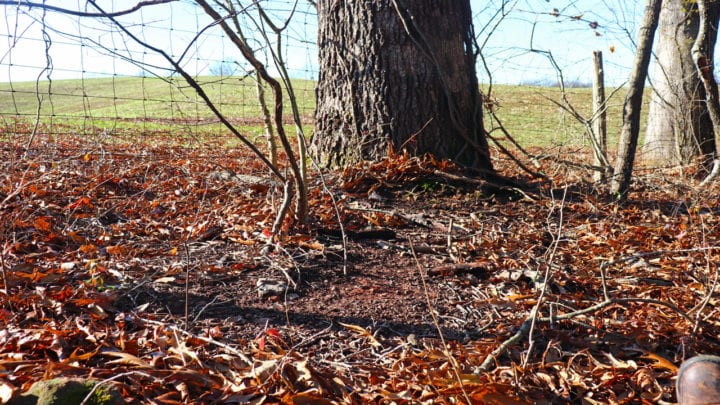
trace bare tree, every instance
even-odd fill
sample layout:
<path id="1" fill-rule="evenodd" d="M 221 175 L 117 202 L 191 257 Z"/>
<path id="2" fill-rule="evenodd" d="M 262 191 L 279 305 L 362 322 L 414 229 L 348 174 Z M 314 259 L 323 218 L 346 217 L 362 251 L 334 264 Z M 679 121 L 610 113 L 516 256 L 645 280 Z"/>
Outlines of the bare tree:
<path id="1" fill-rule="evenodd" d="M 644 87 L 647 76 L 654 38 L 658 23 L 662 0 L 648 0 L 645 10 L 643 21 L 640 29 L 638 45 L 635 61 L 628 85 L 628 90 L 623 109 L 623 123 L 618 148 L 618 154 L 611 183 L 611 194 L 620 201 L 624 201 L 631 182 L 633 166 L 638 142 L 640 127 L 640 116 Z"/>

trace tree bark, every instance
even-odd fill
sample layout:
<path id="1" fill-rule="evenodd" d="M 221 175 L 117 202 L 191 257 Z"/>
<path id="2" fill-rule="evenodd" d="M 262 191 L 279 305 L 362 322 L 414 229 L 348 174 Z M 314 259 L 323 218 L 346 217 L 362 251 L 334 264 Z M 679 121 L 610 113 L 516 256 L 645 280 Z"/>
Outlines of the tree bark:
<path id="1" fill-rule="evenodd" d="M 317 88 L 317 102 L 315 132 L 311 143 L 312 151 L 321 166 L 336 167 L 364 160 L 376 160 L 386 155 L 391 147 L 395 151 L 405 150 L 414 155 L 431 153 L 440 158 L 447 158 L 467 167 L 492 171 L 487 141 L 482 126 L 482 106 L 475 69 L 476 53 L 469 0 L 379 0 L 370 2 L 322 0 L 318 2 L 319 30 L 319 57 L 320 73 Z"/>
<path id="2" fill-rule="evenodd" d="M 662 165 L 686 164 L 699 154 L 711 157 L 715 147 L 712 126 L 709 119 L 705 100 L 705 92 L 694 63 L 691 49 L 698 33 L 699 25 L 699 15 L 696 3 L 685 0 L 666 0 L 663 5 L 659 22 L 656 51 L 657 61 L 653 83 L 653 92 L 649 108 L 645 142 L 643 146 L 643 160 L 645 164 Z M 711 37 L 708 46 L 713 50 L 715 45 L 715 38 Z"/>
<path id="3" fill-rule="evenodd" d="M 697 0 L 698 10 L 700 22 L 699 32 L 692 48 L 692 54 L 696 67 L 705 89 L 706 95 L 705 100 L 714 131 L 714 137 L 720 136 L 720 97 L 718 91 L 718 86 L 714 76 L 714 70 L 713 55 L 710 53 L 713 49 L 717 33 L 718 10 L 720 7 L 720 3 L 716 0 Z M 709 176 L 700 185 L 704 185 L 717 176 L 720 165 L 719 158 L 720 154 L 715 150 L 713 168 Z"/>
<path id="4" fill-rule="evenodd" d="M 647 77 L 649 63 L 654 39 L 654 35 L 658 25 L 659 16 L 663 0 L 648 0 L 645 10 L 642 24 L 639 35 L 638 47 L 628 86 L 628 90 L 623 109 L 623 123 L 618 148 L 618 154 L 611 184 L 611 194 L 620 201 L 624 201 L 631 182 L 633 165 L 639 136 L 641 107 L 645 81 Z"/>

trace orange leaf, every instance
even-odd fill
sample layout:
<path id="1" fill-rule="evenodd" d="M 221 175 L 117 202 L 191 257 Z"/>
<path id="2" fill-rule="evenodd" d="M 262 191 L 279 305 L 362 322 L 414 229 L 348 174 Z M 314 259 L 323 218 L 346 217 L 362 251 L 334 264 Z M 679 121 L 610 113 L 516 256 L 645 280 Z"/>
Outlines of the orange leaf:
<path id="1" fill-rule="evenodd" d="M 514 396 L 512 387 L 496 383 L 486 385 L 479 390 L 474 392 L 470 395 L 471 399 L 478 403 L 491 404 L 499 404 L 522 405 L 528 404 L 528 402 L 521 401 Z"/>
<path id="2" fill-rule="evenodd" d="M 283 403 L 293 404 L 298 405 L 329 405 L 337 403 L 325 398 L 315 389 L 313 389 L 308 391 L 295 394 L 290 392 L 286 392 L 283 397 Z"/>
<path id="3" fill-rule="evenodd" d="M 533 294 L 508 294 L 508 297 L 507 295 L 508 300 L 514 303 L 518 301 L 524 300 L 535 297 L 535 295 Z"/>
<path id="4" fill-rule="evenodd" d="M 119 245 L 114 245 L 116 246 L 110 246 L 106 247 L 106 252 L 112 255 L 120 255 L 124 253 L 125 249 L 124 247 Z"/>
<path id="5" fill-rule="evenodd" d="M 47 232 L 51 232 L 52 227 L 51 223 L 48 219 L 48 217 L 40 217 L 33 221 L 33 225 L 37 230 Z"/>
<path id="6" fill-rule="evenodd" d="M 67 235 L 73 242 L 78 243 L 83 243 L 85 242 L 85 238 L 78 234 L 77 232 L 73 231 L 67 231 Z"/>
<path id="7" fill-rule="evenodd" d="M 665 358 L 657 354 L 653 353 L 648 353 L 640 357 L 647 359 L 656 361 L 651 366 L 657 369 L 663 369 L 668 370 L 676 374 L 679 368 L 671 362 Z"/>
<path id="8" fill-rule="evenodd" d="M 81 348 L 76 348 L 70 356 L 62 362 L 67 363 L 79 361 L 84 361 L 89 359 L 96 355 L 100 350 L 102 346 L 98 346 L 95 350 L 87 353 L 81 354 L 77 354 L 80 349 Z"/>
<path id="9" fill-rule="evenodd" d="M 91 244 L 87 244 L 86 245 L 82 245 L 79 249 L 81 253 L 89 254 L 97 251 L 97 247 L 95 245 Z"/>
<path id="10" fill-rule="evenodd" d="M 68 205 L 66 208 L 72 210 L 77 209 L 84 206 L 91 208 L 93 207 L 93 205 L 88 197 L 84 196 L 83 196 L 73 203 Z"/>

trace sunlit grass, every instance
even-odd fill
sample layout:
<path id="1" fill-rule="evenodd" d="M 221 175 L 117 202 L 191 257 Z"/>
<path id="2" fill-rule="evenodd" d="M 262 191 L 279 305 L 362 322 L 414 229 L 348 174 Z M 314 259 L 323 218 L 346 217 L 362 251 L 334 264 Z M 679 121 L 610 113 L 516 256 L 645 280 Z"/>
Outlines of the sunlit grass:
<path id="1" fill-rule="evenodd" d="M 545 147 L 583 145 L 587 143 L 586 125 L 574 117 L 572 113 L 560 106 L 565 104 L 561 90 L 556 87 L 544 87 L 501 85 L 493 85 L 490 97 L 497 102 L 494 107 L 495 112 L 512 137 L 525 146 Z M 618 140 L 622 124 L 622 111 L 626 89 L 606 89 L 607 103 L 607 134 L 609 148 L 614 148 Z M 565 96 L 568 102 L 583 119 L 591 120 L 593 116 L 592 88 L 571 88 L 566 90 Z M 495 130 L 490 118 L 486 115 L 486 127 L 495 136 L 502 139 L 503 135 L 499 130 Z M 643 129 L 647 111 L 650 89 L 645 92 L 645 104 L 642 111 Z"/>
<path id="2" fill-rule="evenodd" d="M 14 83 L 0 83 L 0 115 L 35 116 L 40 99 L 40 116 L 80 117 L 86 119 L 167 119 L 174 120 L 212 118 L 213 114 L 204 102 L 190 86 L 181 79 L 175 78 L 162 79 L 158 78 L 123 77 L 111 78 L 42 82 L 38 85 L 32 82 Z M 257 118 L 261 116 L 254 79 L 250 77 L 227 77 L 223 78 L 209 77 L 199 77 L 198 81 L 209 97 L 222 113 L 229 117 L 240 118 Z M 300 111 L 307 113 L 314 109 L 314 82 L 294 79 L 293 83 Z M 270 103 L 272 93 L 266 88 L 266 97 Z"/>
<path id="3" fill-rule="evenodd" d="M 10 116 L 32 121 L 39 111 L 43 124 L 74 128 L 75 134 L 89 134 L 105 131 L 144 134 L 169 134 L 183 136 L 229 135 L 229 131 L 219 123 L 212 112 L 194 90 L 181 78 L 116 77 L 78 80 L 62 80 L 47 82 L 0 83 L 0 118 L 6 121 Z M 490 97 L 494 102 L 493 109 L 511 136 L 526 147 L 587 146 L 587 134 L 584 124 L 556 103 L 565 104 L 559 88 L 507 85 L 493 85 Z M 198 81 L 218 109 L 246 136 L 253 139 L 264 136 L 261 111 L 258 102 L 254 77 L 199 77 Z M 293 84 L 299 109 L 303 117 L 305 134 L 310 135 L 312 128 L 312 116 L 315 106 L 314 81 L 294 79 Z M 609 100 L 607 114 L 608 143 L 612 149 L 616 143 L 620 131 L 625 90 L 608 89 Z M 583 118 L 589 120 L 592 116 L 592 90 L 588 88 L 571 88 L 566 90 L 565 98 Z M 493 137 L 502 140 L 506 138 L 486 113 L 485 125 Z M 284 123 L 291 124 L 289 103 L 285 94 Z M 266 99 L 272 112 L 272 94 L 266 87 Z M 294 127 L 288 126 L 288 134 L 294 134 Z"/>

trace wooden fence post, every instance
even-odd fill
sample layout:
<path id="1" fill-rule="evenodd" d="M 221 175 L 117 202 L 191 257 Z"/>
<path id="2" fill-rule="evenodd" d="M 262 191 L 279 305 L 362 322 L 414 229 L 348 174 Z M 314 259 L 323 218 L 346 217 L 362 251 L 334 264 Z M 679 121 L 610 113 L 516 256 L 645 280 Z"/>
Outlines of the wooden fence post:
<path id="1" fill-rule="evenodd" d="M 607 146 L 606 103 L 605 97 L 604 76 L 602 55 L 602 51 L 593 51 L 594 70 L 593 87 L 593 119 L 592 126 L 595 139 L 591 140 L 593 144 L 594 165 L 607 168 L 601 172 L 595 172 L 594 177 L 596 181 L 604 182 L 607 178 L 608 173 Z"/>

